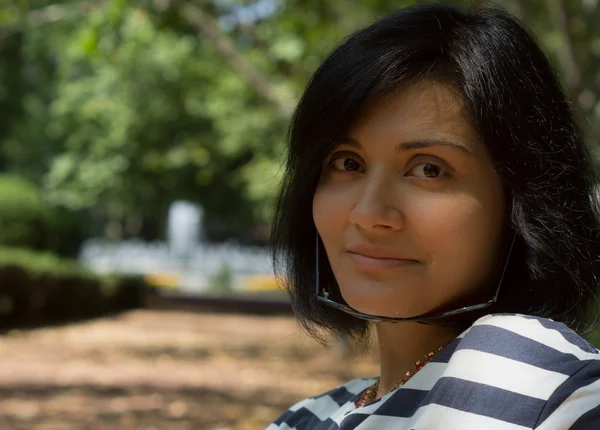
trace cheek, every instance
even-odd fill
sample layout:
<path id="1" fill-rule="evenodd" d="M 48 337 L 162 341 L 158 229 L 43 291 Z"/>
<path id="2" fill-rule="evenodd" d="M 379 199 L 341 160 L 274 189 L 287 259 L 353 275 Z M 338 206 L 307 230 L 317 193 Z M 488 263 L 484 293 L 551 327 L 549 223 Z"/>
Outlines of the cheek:
<path id="1" fill-rule="evenodd" d="M 349 204 L 345 194 L 339 190 L 333 190 L 329 187 L 317 187 L 313 200 L 313 218 L 317 229 L 326 246 L 330 239 L 337 238 L 341 235 L 345 227 L 351 205 Z"/>
<path id="2" fill-rule="evenodd" d="M 447 276 L 450 272 L 458 279 L 465 277 L 480 278 L 492 270 L 501 244 L 504 220 L 504 208 L 501 201 L 477 198 L 471 195 L 453 195 L 428 202 L 423 200 L 416 204 L 413 213 L 413 220 L 419 243 L 427 252 L 432 261 L 434 267 L 438 268 L 441 276 Z"/>

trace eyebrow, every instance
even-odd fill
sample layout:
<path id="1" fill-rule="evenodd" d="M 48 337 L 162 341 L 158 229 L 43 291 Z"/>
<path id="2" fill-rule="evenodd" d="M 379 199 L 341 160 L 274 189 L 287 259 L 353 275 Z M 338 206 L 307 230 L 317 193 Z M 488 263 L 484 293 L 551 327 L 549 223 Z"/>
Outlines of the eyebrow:
<path id="1" fill-rule="evenodd" d="M 460 150 L 470 155 L 474 155 L 473 151 L 466 146 L 442 139 L 422 139 L 418 140 L 405 142 L 396 145 L 395 150 L 397 152 L 407 151 L 438 146 L 448 147 Z M 358 148 L 362 148 L 362 145 L 357 140 L 347 137 L 340 141 L 340 144 L 347 144 Z"/>

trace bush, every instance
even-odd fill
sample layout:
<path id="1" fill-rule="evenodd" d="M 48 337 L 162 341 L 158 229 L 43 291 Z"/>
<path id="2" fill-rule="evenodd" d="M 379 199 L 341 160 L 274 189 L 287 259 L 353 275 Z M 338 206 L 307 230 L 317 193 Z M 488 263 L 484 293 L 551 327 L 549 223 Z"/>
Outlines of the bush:
<path id="1" fill-rule="evenodd" d="M 40 253 L 19 249 L 0 248 L 0 328 L 8 328 L 53 323 L 100 316 L 142 306 L 146 289 L 146 285 L 142 277 L 131 277 L 121 278 L 97 276 L 83 269 L 74 262 L 60 259 L 50 253 Z"/>
<path id="2" fill-rule="evenodd" d="M 19 177 L 7 175 L 0 175 L 0 244 L 6 246 L 28 247 L 38 249 L 43 248 L 43 243 L 50 228 L 52 213 L 48 206 L 43 203 L 39 190 L 36 186 Z"/>
<path id="3" fill-rule="evenodd" d="M 0 266 L 18 266 L 23 268 L 32 273 L 43 274 L 53 273 L 54 274 L 77 274 L 91 276 L 95 276 L 90 272 L 84 270 L 77 262 L 69 260 L 63 259 L 50 252 L 38 252 L 27 249 L 17 248 L 0 247 Z"/>
<path id="4" fill-rule="evenodd" d="M 48 229 L 41 249 L 45 250 L 49 250 L 58 255 L 73 258 L 77 256 L 84 240 L 91 235 L 89 218 L 89 214 L 84 211 L 78 211 L 68 210 L 64 208 L 53 208 L 51 216 L 47 225 Z"/>
<path id="5" fill-rule="evenodd" d="M 18 176 L 6 175 L 0 175 L 0 246 L 18 247 L 39 250 L 50 250 L 61 255 L 75 256 L 86 234 L 85 214 L 51 206 L 44 201 L 37 186 Z"/>
<path id="6" fill-rule="evenodd" d="M 224 292 L 229 292 L 233 291 L 233 282 L 234 284 L 233 274 L 231 270 L 227 265 L 223 265 L 220 269 L 209 278 L 209 289 L 213 291 Z"/>

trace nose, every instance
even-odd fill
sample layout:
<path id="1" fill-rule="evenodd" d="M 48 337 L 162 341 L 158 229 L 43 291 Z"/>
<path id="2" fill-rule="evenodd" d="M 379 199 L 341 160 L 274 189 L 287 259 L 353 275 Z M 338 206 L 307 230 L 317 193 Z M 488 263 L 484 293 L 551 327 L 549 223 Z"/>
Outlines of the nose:
<path id="1" fill-rule="evenodd" d="M 405 223 L 403 214 L 400 209 L 400 199 L 396 192 L 396 187 L 394 179 L 389 176 L 379 175 L 364 180 L 357 197 L 356 202 L 349 214 L 349 222 L 366 230 L 374 232 L 395 231 L 401 230 Z"/>

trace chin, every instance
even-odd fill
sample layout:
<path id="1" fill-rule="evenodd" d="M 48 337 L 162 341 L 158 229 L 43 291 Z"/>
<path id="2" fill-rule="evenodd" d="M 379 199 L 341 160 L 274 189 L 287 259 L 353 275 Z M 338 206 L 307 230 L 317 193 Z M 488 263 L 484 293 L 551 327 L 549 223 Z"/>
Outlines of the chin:
<path id="1" fill-rule="evenodd" d="M 422 306 L 417 306 L 411 305 L 410 301 L 397 297 L 373 297 L 373 295 L 351 295 L 342 293 L 343 298 L 349 306 L 358 311 L 370 315 L 390 317 L 406 318 L 423 314 Z"/>
<path id="2" fill-rule="evenodd" d="M 338 283 L 342 297 L 349 306 L 362 313 L 379 316 L 405 318 L 424 314 L 434 307 L 422 301 L 428 295 L 422 286 L 424 282 L 421 278 L 408 280 L 404 277 L 403 282 L 398 279 L 378 279 L 354 274 L 354 276 L 340 276 Z"/>

